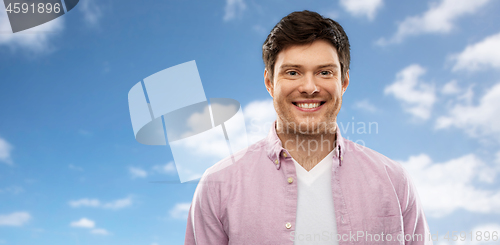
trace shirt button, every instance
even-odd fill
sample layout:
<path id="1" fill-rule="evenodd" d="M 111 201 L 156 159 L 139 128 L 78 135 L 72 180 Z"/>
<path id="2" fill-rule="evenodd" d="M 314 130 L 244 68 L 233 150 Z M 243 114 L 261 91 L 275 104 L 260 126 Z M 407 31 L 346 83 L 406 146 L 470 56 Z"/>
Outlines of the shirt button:
<path id="1" fill-rule="evenodd" d="M 287 179 L 288 183 L 291 183 L 289 184 L 293 183 L 293 179 L 294 178 L 290 177 Z"/>
<path id="2" fill-rule="evenodd" d="M 284 151 L 283 156 L 286 157 L 287 157 L 287 155 Z"/>
<path id="3" fill-rule="evenodd" d="M 276 166 L 277 165 L 279 164 L 279 160 L 277 158 L 275 161 Z"/>
<path id="4" fill-rule="evenodd" d="M 290 222 L 287 222 L 285 225 L 286 228 L 289 229 L 292 227 L 292 226 Z"/>
<path id="5" fill-rule="evenodd" d="M 343 156 L 341 156 L 341 161 L 343 161 Z"/>

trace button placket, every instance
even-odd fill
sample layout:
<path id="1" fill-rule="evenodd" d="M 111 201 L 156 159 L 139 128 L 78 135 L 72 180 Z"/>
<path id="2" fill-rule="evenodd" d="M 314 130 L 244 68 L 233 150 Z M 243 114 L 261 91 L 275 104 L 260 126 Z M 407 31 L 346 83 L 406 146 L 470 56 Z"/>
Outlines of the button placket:
<path id="1" fill-rule="evenodd" d="M 339 154 L 340 158 L 339 156 L 340 161 L 339 162 L 339 166 L 343 166 L 342 165 L 343 158 L 341 148 L 339 144 L 338 150 Z"/>

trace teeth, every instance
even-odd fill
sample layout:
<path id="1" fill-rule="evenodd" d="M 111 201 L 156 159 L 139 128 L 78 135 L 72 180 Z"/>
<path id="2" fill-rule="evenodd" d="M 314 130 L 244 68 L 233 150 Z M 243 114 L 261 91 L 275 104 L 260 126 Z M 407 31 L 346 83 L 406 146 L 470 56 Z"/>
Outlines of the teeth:
<path id="1" fill-rule="evenodd" d="M 297 106 L 301 108 L 312 109 L 310 108 L 315 108 L 320 106 L 320 103 L 297 103 Z"/>

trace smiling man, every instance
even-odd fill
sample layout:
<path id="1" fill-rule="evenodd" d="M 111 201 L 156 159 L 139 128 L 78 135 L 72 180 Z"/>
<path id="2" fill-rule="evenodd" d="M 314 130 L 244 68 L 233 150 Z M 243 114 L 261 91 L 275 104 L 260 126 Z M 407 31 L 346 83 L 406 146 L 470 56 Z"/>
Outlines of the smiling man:
<path id="1" fill-rule="evenodd" d="M 407 173 L 400 164 L 372 150 L 342 138 L 336 120 L 342 104 L 342 98 L 349 84 L 350 45 L 343 28 L 336 22 L 311 11 L 293 12 L 282 19 L 273 29 L 263 45 L 263 57 L 265 65 L 264 78 L 266 89 L 272 97 L 277 118 L 267 137 L 234 156 L 218 163 L 206 171 L 197 187 L 189 213 L 185 244 L 211 244 L 215 245 L 232 244 L 375 244 L 433 244 L 429 239 L 429 229 L 415 188 Z"/>

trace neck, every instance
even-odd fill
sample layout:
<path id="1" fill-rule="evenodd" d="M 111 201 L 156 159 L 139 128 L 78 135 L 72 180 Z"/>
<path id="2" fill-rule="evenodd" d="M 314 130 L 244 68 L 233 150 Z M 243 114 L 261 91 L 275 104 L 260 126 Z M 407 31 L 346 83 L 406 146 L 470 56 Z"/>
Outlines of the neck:
<path id="1" fill-rule="evenodd" d="M 278 136 L 281 141 L 283 146 L 300 165 L 308 171 L 313 168 L 333 150 L 336 145 L 336 130 L 325 130 L 326 132 L 319 134 L 300 133 L 295 130 L 291 130 L 283 129 L 283 123 L 276 122 L 276 131 Z"/>

